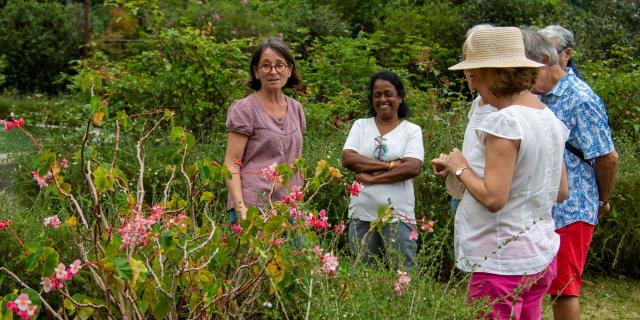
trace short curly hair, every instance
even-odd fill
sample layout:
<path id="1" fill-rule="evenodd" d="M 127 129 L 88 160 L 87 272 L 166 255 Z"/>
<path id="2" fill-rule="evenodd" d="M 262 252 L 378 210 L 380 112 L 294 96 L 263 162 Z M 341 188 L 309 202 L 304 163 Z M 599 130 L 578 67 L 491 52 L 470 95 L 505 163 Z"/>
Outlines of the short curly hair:
<path id="1" fill-rule="evenodd" d="M 538 68 L 526 68 L 521 67 L 517 68 L 484 68 L 478 69 L 481 73 L 476 77 L 476 81 L 484 83 L 488 85 L 490 91 L 497 97 L 503 97 L 519 93 L 525 90 L 530 90 L 535 84 L 538 74 Z"/>
<path id="2" fill-rule="evenodd" d="M 250 76 L 250 80 L 248 81 L 248 85 L 251 89 L 258 90 L 261 88 L 261 82 L 255 75 L 255 71 L 259 63 L 263 52 L 268 48 L 272 49 L 277 54 L 284 59 L 291 69 L 291 75 L 285 85 L 285 88 L 292 88 L 298 85 L 301 81 L 301 77 L 296 67 L 294 57 L 291 51 L 284 42 L 277 38 L 273 37 L 264 40 L 258 47 L 253 54 L 249 68 Z"/>

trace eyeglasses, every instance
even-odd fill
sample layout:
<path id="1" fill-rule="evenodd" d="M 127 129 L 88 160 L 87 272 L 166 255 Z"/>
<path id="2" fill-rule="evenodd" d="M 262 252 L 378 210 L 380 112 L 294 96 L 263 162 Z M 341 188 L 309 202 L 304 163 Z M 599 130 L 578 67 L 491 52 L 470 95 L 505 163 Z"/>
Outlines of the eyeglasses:
<path id="1" fill-rule="evenodd" d="M 283 73 L 289 66 L 286 64 L 282 63 L 278 63 L 274 65 L 273 65 L 269 63 L 264 63 L 259 66 L 259 69 L 264 73 L 270 73 L 273 68 L 279 73 Z"/>
<path id="2" fill-rule="evenodd" d="M 381 136 L 375 137 L 375 141 L 376 145 L 373 151 L 373 155 L 374 159 L 378 160 L 383 161 L 383 157 L 386 155 L 388 150 L 387 147 L 384 143 L 384 138 Z"/>

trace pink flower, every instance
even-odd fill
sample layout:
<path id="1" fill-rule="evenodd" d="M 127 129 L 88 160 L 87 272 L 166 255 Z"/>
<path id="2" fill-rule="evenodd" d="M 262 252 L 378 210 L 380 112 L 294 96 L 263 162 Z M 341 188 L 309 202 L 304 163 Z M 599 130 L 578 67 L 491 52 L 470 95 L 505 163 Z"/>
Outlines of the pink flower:
<path id="1" fill-rule="evenodd" d="M 0 231 L 4 230 L 4 229 L 9 227 L 11 224 L 11 220 L 9 219 L 7 220 L 3 220 L 5 221 L 0 220 Z"/>
<path id="2" fill-rule="evenodd" d="M 359 183 L 359 182 L 354 180 L 351 186 L 350 188 L 349 186 L 349 191 L 351 195 L 351 196 L 356 197 L 359 195 L 360 191 L 364 188 L 363 184 Z"/>
<path id="3" fill-rule="evenodd" d="M 36 314 L 37 310 L 37 305 L 30 305 L 27 311 L 27 316 L 30 317 L 34 316 Z"/>
<path id="4" fill-rule="evenodd" d="M 293 186 L 293 191 L 288 195 L 283 197 L 283 201 L 286 205 L 290 205 L 294 208 L 296 208 L 299 201 L 303 199 L 303 194 L 299 191 L 299 187 L 297 186 Z"/>
<path id="5" fill-rule="evenodd" d="M 321 272 L 326 274 L 329 276 L 333 276 L 335 273 L 339 264 L 337 257 L 334 256 L 332 252 L 329 252 L 319 258 L 321 260 L 323 264 L 320 270 Z"/>
<path id="6" fill-rule="evenodd" d="M 82 268 L 81 262 L 79 259 L 75 259 L 72 264 L 69 265 L 69 271 L 70 271 L 72 275 L 76 275 Z"/>
<path id="7" fill-rule="evenodd" d="M 40 285 L 41 284 L 45 293 L 47 293 L 51 291 L 54 287 L 50 278 L 46 277 L 43 277 L 42 276 Z"/>
<path id="8" fill-rule="evenodd" d="M 316 255 L 318 255 L 318 256 L 322 254 L 322 249 L 317 245 L 316 245 L 313 250 Z"/>
<path id="9" fill-rule="evenodd" d="M 334 230 L 340 235 L 342 235 L 344 232 L 346 228 L 346 227 L 343 220 L 340 220 L 339 224 L 334 226 Z"/>
<path id="10" fill-rule="evenodd" d="M 398 269 L 399 278 L 395 284 L 394 283 L 394 288 L 396 292 L 397 295 L 402 295 L 411 280 L 408 276 L 407 272 L 403 272 L 399 270 Z"/>
<path id="11" fill-rule="evenodd" d="M 48 181 L 51 177 L 52 178 L 51 172 L 48 172 L 44 177 L 39 175 L 39 172 L 37 171 L 32 171 L 33 179 L 34 179 L 39 187 L 42 188 L 46 187 L 48 184 L 47 179 Z"/>
<path id="12" fill-rule="evenodd" d="M 318 213 L 318 217 L 316 217 L 312 215 L 307 219 L 306 224 L 307 226 L 312 228 L 315 230 L 320 230 L 325 229 L 329 226 L 326 215 L 326 211 L 323 209 Z"/>
<path id="13" fill-rule="evenodd" d="M 416 230 L 412 230 L 409 235 L 409 240 L 418 240 L 418 234 Z"/>
<path id="14" fill-rule="evenodd" d="M 12 128 L 17 127 L 23 127 L 25 123 L 24 119 L 22 118 L 21 118 L 16 120 L 17 119 L 10 120 L 0 119 L 0 123 L 1 121 L 5 126 L 5 131 L 9 132 Z"/>
<path id="15" fill-rule="evenodd" d="M 214 16 L 212 17 L 215 22 L 217 22 L 221 20 L 221 19 L 220 15 L 216 13 L 217 14 L 212 15 Z"/>
<path id="16" fill-rule="evenodd" d="M 243 228 L 239 225 L 238 224 L 234 224 L 232 227 L 233 231 L 236 233 L 236 237 L 237 235 L 238 237 L 243 230 Z"/>
<path id="17" fill-rule="evenodd" d="M 248 4 L 248 0 L 243 0 L 241 1 L 242 5 L 247 5 Z"/>
<path id="18" fill-rule="evenodd" d="M 264 176 L 267 180 L 275 182 L 281 182 L 283 181 L 283 177 L 279 175 L 277 171 L 276 172 L 277 163 L 273 163 L 273 164 L 265 168 L 261 169 L 260 174 L 260 175 Z"/>
<path id="19" fill-rule="evenodd" d="M 14 301 L 8 301 L 6 305 L 7 309 L 14 311 L 16 311 L 13 309 L 17 309 L 17 306 L 16 306 Z"/>
<path id="20" fill-rule="evenodd" d="M 274 245 L 278 248 L 282 247 L 281 246 L 281 240 L 279 237 L 277 240 L 276 238 L 273 242 Z"/>
<path id="21" fill-rule="evenodd" d="M 63 281 L 67 280 L 67 274 L 65 265 L 62 263 L 61 263 L 53 270 L 55 271 L 55 275 L 58 280 Z"/>
<path id="22" fill-rule="evenodd" d="M 23 293 L 24 294 L 19 295 L 15 301 L 15 303 L 18 309 L 26 312 L 28 309 L 30 304 L 32 303 L 27 294 Z"/>
<path id="23" fill-rule="evenodd" d="M 61 221 L 57 215 L 53 215 L 55 216 L 48 217 L 44 219 L 44 225 L 47 227 L 52 227 L 56 229 L 58 229 L 61 225 L 62 222 Z"/>
<path id="24" fill-rule="evenodd" d="M 151 209 L 151 217 L 156 220 L 160 220 L 161 219 L 163 214 L 164 214 L 164 210 L 165 208 L 156 204 Z"/>
<path id="25" fill-rule="evenodd" d="M 68 168 L 68 161 L 67 159 L 63 159 L 60 161 L 60 165 L 64 168 Z"/>
<path id="26" fill-rule="evenodd" d="M 435 222 L 436 221 L 431 220 L 428 222 L 423 222 L 423 224 L 421 226 L 421 230 L 426 231 L 430 233 L 434 232 L 433 231 L 433 229 Z"/>

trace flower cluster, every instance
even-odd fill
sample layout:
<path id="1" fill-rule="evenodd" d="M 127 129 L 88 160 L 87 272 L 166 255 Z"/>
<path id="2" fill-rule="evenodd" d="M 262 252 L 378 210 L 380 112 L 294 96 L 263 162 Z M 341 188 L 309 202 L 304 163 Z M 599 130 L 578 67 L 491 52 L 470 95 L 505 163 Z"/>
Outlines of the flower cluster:
<path id="1" fill-rule="evenodd" d="M 302 200 L 303 198 L 303 194 L 299 191 L 299 187 L 297 186 L 293 186 L 293 190 L 290 194 L 283 197 L 283 203 L 292 207 L 293 208 L 297 208 L 298 202 Z"/>
<path id="2" fill-rule="evenodd" d="M 7 220 L 3 220 L 5 221 L 0 220 L 0 231 L 4 230 L 6 228 L 10 227 L 12 221 L 9 219 Z"/>
<path id="3" fill-rule="evenodd" d="M 57 215 L 53 215 L 55 216 L 47 217 L 44 219 L 44 223 L 45 227 L 52 227 L 56 229 L 60 228 L 62 222 L 61 221 Z"/>
<path id="4" fill-rule="evenodd" d="M 412 230 L 409 234 L 409 240 L 418 240 L 418 234 L 416 230 Z"/>
<path id="5" fill-rule="evenodd" d="M 398 269 L 398 273 L 399 277 L 397 281 L 394 285 L 394 288 L 397 295 L 402 295 L 406 289 L 406 288 L 411 280 L 409 276 L 408 277 L 407 272 L 403 272 L 399 270 Z"/>
<path id="6" fill-rule="evenodd" d="M 283 177 L 276 171 L 277 163 L 273 163 L 273 164 L 265 168 L 261 169 L 260 174 L 260 175 L 264 176 L 267 180 L 272 181 L 275 183 L 277 182 L 281 182 L 283 181 Z"/>
<path id="7" fill-rule="evenodd" d="M 17 127 L 23 127 L 25 123 L 24 119 L 22 118 L 21 118 L 17 120 L 16 119 L 10 120 L 0 119 L 0 123 L 1 121 L 3 123 L 5 127 L 5 131 L 9 132 L 12 128 Z"/>
<path id="8" fill-rule="evenodd" d="M 53 181 L 53 175 L 50 170 L 44 176 L 40 176 L 39 172 L 37 170 L 32 172 L 33 178 L 41 189 L 44 188 Z"/>
<path id="9" fill-rule="evenodd" d="M 330 226 L 329 225 L 327 216 L 326 211 L 323 209 L 318 212 L 318 217 L 311 215 L 306 218 L 306 226 L 313 228 L 315 230 L 320 230 L 325 229 Z"/>
<path id="10" fill-rule="evenodd" d="M 139 245 L 145 246 L 153 240 L 153 234 L 150 232 L 153 225 L 157 223 L 157 219 L 151 216 L 146 219 L 142 213 L 138 213 L 129 221 L 119 228 L 117 230 L 123 240 L 122 248 L 128 247 L 130 248 L 134 248 Z"/>
<path id="11" fill-rule="evenodd" d="M 420 222 L 420 226 L 421 230 L 431 233 L 433 232 L 433 228 L 436 222 L 432 220 L 428 221 L 423 217 L 423 218 L 417 221 Z"/>
<path id="12" fill-rule="evenodd" d="M 236 235 L 237 236 L 241 235 L 240 234 L 243 230 L 243 229 L 240 225 L 236 224 L 233 224 L 232 228 Z"/>
<path id="13" fill-rule="evenodd" d="M 7 302 L 6 307 L 18 316 L 24 320 L 28 320 L 36 314 L 38 306 L 33 304 L 29 297 L 26 293 L 23 293 L 18 296 L 16 300 Z"/>
<path id="14" fill-rule="evenodd" d="M 350 191 L 351 196 L 356 197 L 358 196 L 360 192 L 364 187 L 362 183 L 358 183 L 360 182 L 354 180 L 352 184 L 349 188 L 349 193 Z"/>
<path id="15" fill-rule="evenodd" d="M 48 293 L 48 292 L 63 288 L 65 282 L 70 280 L 77 276 L 79 272 L 82 268 L 81 261 L 77 259 L 71 264 L 70 264 L 68 270 L 62 262 L 54 270 L 54 274 L 50 277 L 42 277 L 40 283 L 43 287 L 44 292 Z"/>
<path id="16" fill-rule="evenodd" d="M 340 220 L 339 224 L 334 226 L 333 230 L 334 229 L 339 235 L 342 235 L 344 232 L 346 228 L 346 225 L 345 225 L 343 220 Z"/>
<path id="17" fill-rule="evenodd" d="M 319 258 L 322 264 L 318 270 L 317 273 L 321 274 L 325 274 L 329 276 L 334 276 L 339 265 L 338 258 L 331 252 L 325 253 L 327 254 L 322 254 L 322 250 L 319 246 L 315 246 L 313 250 L 314 252 Z"/>

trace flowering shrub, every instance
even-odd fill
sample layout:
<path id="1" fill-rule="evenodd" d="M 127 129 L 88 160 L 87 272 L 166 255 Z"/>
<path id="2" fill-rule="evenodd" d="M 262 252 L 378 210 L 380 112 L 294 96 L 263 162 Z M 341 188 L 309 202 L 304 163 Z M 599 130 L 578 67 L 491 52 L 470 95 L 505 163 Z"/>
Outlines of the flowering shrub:
<path id="1" fill-rule="evenodd" d="M 100 97 L 93 95 L 90 105 L 93 115 L 87 124 L 84 137 L 73 160 L 79 167 L 67 169 L 70 162 L 43 147 L 20 124 L 19 128 L 30 137 L 38 151 L 31 171 L 35 187 L 50 195 L 46 199 L 57 213 L 44 219 L 43 228 L 50 229 L 32 241 L 23 242 L 19 233 L 12 229 L 10 220 L 0 221 L 0 232 L 10 230 L 24 253 L 24 269 L 17 273 L 4 267 L 0 269 L 22 287 L 23 291 L 6 294 L 0 306 L 0 315 L 9 311 L 24 319 L 34 319 L 44 309 L 49 318 L 62 319 L 73 316 L 118 319 L 146 319 L 151 317 L 172 319 L 197 318 L 216 314 L 243 318 L 263 311 L 263 301 L 277 300 L 282 313 L 292 312 L 282 303 L 283 294 L 300 286 L 297 279 L 307 279 L 311 284 L 338 278 L 341 264 L 333 251 L 315 250 L 325 237 L 341 236 L 346 228 L 343 221 L 333 227 L 329 222 L 329 211 L 310 208 L 309 203 L 329 183 L 340 185 L 342 173 L 323 159 L 313 168 L 307 168 L 301 158 L 292 163 L 274 164 L 256 173 L 273 182 L 274 187 L 284 186 L 290 191 L 281 199 L 274 199 L 266 209 L 249 208 L 246 220 L 228 226 L 211 211 L 217 200 L 214 191 L 223 187 L 224 180 L 232 174 L 225 166 L 206 158 L 189 160 L 196 139 L 188 130 L 178 127 L 169 127 L 168 148 L 175 156 L 166 169 L 168 174 L 160 200 L 152 201 L 146 189 L 144 152 L 145 142 L 163 126 L 171 126 L 173 112 L 161 110 L 132 116 L 119 111 L 109 119 L 105 94 Z M 50 245 L 51 239 L 65 230 L 74 238 L 76 259 L 69 265 L 62 263 L 59 251 Z M 104 156 L 89 143 L 90 127 L 96 125 L 113 132 L 113 150 Z M 132 147 L 138 161 L 133 167 L 118 160 L 118 154 L 127 147 L 119 145 L 123 135 L 129 132 L 139 134 L 140 138 Z M 77 294 L 66 284 L 79 276 L 89 283 L 90 291 Z M 66 175 L 74 170 L 80 170 L 85 186 L 71 186 Z M 33 289 L 21 278 L 35 276 L 39 279 L 39 287 Z M 299 186 L 287 186 L 293 175 L 300 175 L 304 182 Z M 62 307 L 54 308 L 46 301 L 62 301 Z"/>

